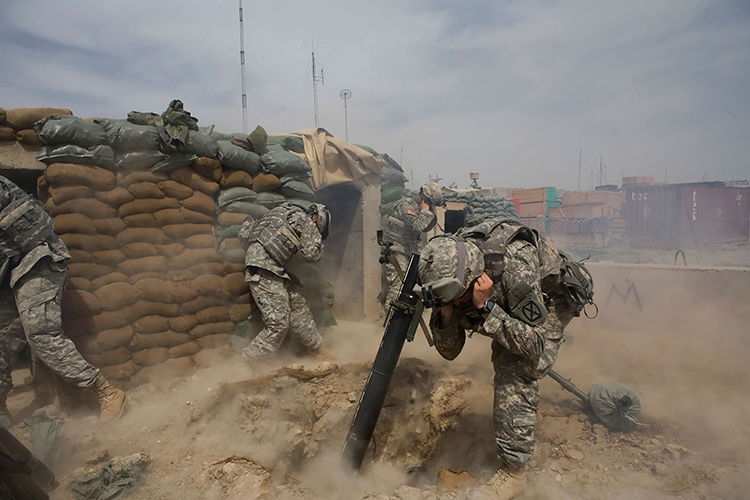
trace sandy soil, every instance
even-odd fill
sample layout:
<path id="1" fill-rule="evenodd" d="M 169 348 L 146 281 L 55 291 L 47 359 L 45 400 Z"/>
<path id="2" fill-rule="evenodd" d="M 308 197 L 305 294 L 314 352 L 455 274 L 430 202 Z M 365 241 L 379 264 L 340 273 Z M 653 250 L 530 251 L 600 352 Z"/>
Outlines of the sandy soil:
<path id="1" fill-rule="evenodd" d="M 496 468 L 491 414 L 492 378 L 488 340 L 475 335 L 454 362 L 445 361 L 420 338 L 406 346 L 361 475 L 355 477 L 341 470 L 338 456 L 382 332 L 377 324 L 343 322 L 326 335 L 337 365 L 289 355 L 252 367 L 227 349 L 216 349 L 213 363 L 185 377 L 166 377 L 129 390 L 129 411 L 122 420 L 110 426 L 99 425 L 91 410 L 67 415 L 57 460 L 52 463 L 61 484 L 51 498 L 72 499 L 67 484 L 82 473 L 81 466 L 94 471 L 114 457 L 148 453 L 149 464 L 132 498 L 166 499 L 219 498 L 458 498 L 490 476 Z M 522 498 L 641 498 L 746 498 L 750 480 L 750 416 L 747 317 L 735 318 L 716 317 L 713 330 L 676 321 L 674 329 L 656 331 L 629 318 L 628 327 L 614 328 L 578 318 L 571 325 L 556 368 L 586 391 L 593 382 L 621 381 L 635 385 L 643 393 L 643 426 L 631 434 L 610 433 L 580 402 L 549 379 L 543 380 L 537 451 L 530 469 L 529 486 Z M 32 395 L 21 389 L 11 399 L 12 411 L 26 404 Z M 24 425 L 18 424 L 13 431 L 24 437 Z"/>

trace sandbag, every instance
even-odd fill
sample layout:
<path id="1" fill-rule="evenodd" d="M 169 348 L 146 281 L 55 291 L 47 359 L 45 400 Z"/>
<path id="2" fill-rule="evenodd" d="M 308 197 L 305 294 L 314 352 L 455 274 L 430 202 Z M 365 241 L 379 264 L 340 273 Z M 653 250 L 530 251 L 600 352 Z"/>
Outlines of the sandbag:
<path id="1" fill-rule="evenodd" d="M 247 319 L 251 313 L 252 309 L 249 303 L 247 304 L 235 304 L 231 305 L 228 309 L 229 317 L 231 321 L 236 323 Z"/>
<path id="2" fill-rule="evenodd" d="M 166 347 L 158 347 L 134 352 L 132 356 L 133 361 L 139 365 L 146 366 L 155 365 L 168 359 L 168 351 Z"/>
<path id="3" fill-rule="evenodd" d="M 220 182 L 222 175 L 222 167 L 220 162 L 216 158 L 206 157 L 198 157 L 192 166 L 194 170 L 203 176 L 215 182 Z"/>
<path id="4" fill-rule="evenodd" d="M 59 215 L 54 218 L 54 231 L 58 234 L 71 233 L 96 234 L 96 230 L 90 218 L 83 214 L 71 213 L 69 214 L 63 214 Z"/>
<path id="5" fill-rule="evenodd" d="M 234 273 L 229 273 L 224 277 L 225 287 L 232 296 L 240 295 L 248 292 L 248 285 L 245 279 L 245 272 L 236 272 Z"/>
<path id="6" fill-rule="evenodd" d="M 153 217 L 159 227 L 169 224 L 182 224 L 186 222 L 180 208 L 169 208 L 167 209 L 163 209 L 158 211 L 153 214 Z"/>
<path id="7" fill-rule="evenodd" d="M 198 320 L 196 319 L 194 315 L 189 315 L 185 314 L 174 318 L 169 318 L 168 322 L 170 329 L 174 331 L 183 333 L 188 332 L 198 324 Z"/>
<path id="8" fill-rule="evenodd" d="M 42 143 L 37 133 L 32 129 L 24 129 L 17 132 L 15 137 L 16 141 L 26 146 L 24 147 L 38 149 L 42 147 Z"/>
<path id="9" fill-rule="evenodd" d="M 198 296 L 198 297 L 189 301 L 185 302 L 180 305 L 181 310 L 185 313 L 192 315 L 206 308 L 217 306 L 226 306 L 226 299 L 222 298 L 206 296 Z"/>
<path id="10" fill-rule="evenodd" d="M 107 139 L 107 143 L 115 149 L 123 151 L 133 151 L 137 150 L 156 151 L 159 149 L 160 141 L 158 131 L 156 127 L 147 125 L 139 125 L 131 123 L 126 120 L 114 120 L 103 119 L 94 121 L 104 129 Z"/>
<path id="11" fill-rule="evenodd" d="M 90 262 L 92 254 L 90 252 L 78 249 L 68 249 L 69 253 L 71 257 L 71 262 Z"/>
<path id="12" fill-rule="evenodd" d="M 306 184 L 300 181 L 287 181 L 280 188 L 279 192 L 286 197 L 292 199 L 299 199 L 312 202 L 316 200 L 316 196 L 314 190 Z"/>
<path id="13" fill-rule="evenodd" d="M 95 279 L 91 280 L 92 289 L 96 289 L 107 285 L 113 283 L 121 282 L 127 280 L 127 276 L 119 272 L 112 272 Z"/>
<path id="14" fill-rule="evenodd" d="M 97 333 L 95 337 L 96 341 L 103 350 L 110 350 L 125 346 L 129 343 L 132 338 L 134 333 L 130 324 L 122 327 L 105 330 Z"/>
<path id="15" fill-rule="evenodd" d="M 268 208 L 272 208 L 278 206 L 287 201 L 287 199 L 282 195 L 275 193 L 269 192 L 259 193 L 259 194 L 255 202 Z"/>
<path id="16" fill-rule="evenodd" d="M 150 169 L 157 172 L 168 173 L 180 168 L 186 168 L 192 165 L 197 160 L 197 156 L 190 153 L 172 153 L 166 155 Z"/>
<path id="17" fill-rule="evenodd" d="M 111 311 L 120 310 L 134 303 L 137 298 L 137 293 L 131 284 L 124 282 L 119 282 L 110 284 L 98 289 L 93 292 L 104 310 Z"/>
<path id="18" fill-rule="evenodd" d="M 200 350 L 200 346 L 195 342 L 191 341 L 176 346 L 170 347 L 168 350 L 170 358 L 175 358 L 192 355 Z"/>
<path id="19" fill-rule="evenodd" d="M 72 144 L 65 145 L 45 145 L 41 147 L 41 153 L 35 158 L 39 161 L 47 164 L 58 163 L 56 162 L 99 166 L 110 169 L 114 168 L 114 152 L 110 146 L 94 146 L 90 148 L 86 148 Z"/>
<path id="20" fill-rule="evenodd" d="M 190 197 L 193 193 L 193 189 L 185 185 L 180 183 L 173 180 L 165 180 L 158 183 L 158 186 L 166 196 L 180 200 Z"/>
<path id="21" fill-rule="evenodd" d="M 162 256 L 150 256 L 136 259 L 126 260 L 117 265 L 117 270 L 129 276 L 133 276 L 140 273 L 149 272 L 162 272 L 167 266 L 168 260 Z"/>
<path id="22" fill-rule="evenodd" d="M 235 212 L 223 212 L 218 215 L 217 222 L 222 226 L 235 226 L 239 227 L 245 220 L 249 216 L 241 212 L 233 213 Z M 263 214 L 269 210 L 259 205 L 256 206 L 261 209 Z M 214 231 L 217 231 L 216 227 Z"/>
<path id="23" fill-rule="evenodd" d="M 98 191 L 94 194 L 96 198 L 111 206 L 116 207 L 120 205 L 134 200 L 133 195 L 128 192 L 125 188 L 119 187 L 114 187 L 112 190 Z"/>
<path id="24" fill-rule="evenodd" d="M 392 186 L 381 190 L 381 205 L 384 205 L 392 203 L 400 199 L 408 193 L 409 193 L 409 190 L 403 187 L 399 186 Z"/>
<path id="25" fill-rule="evenodd" d="M 195 313 L 195 316 L 199 323 L 211 323 L 228 321 L 229 317 L 227 307 L 222 305 L 223 306 L 215 306 L 203 309 Z"/>
<path id="26" fill-rule="evenodd" d="M 86 316 L 92 316 L 102 312 L 102 308 L 96 296 L 89 292 L 82 290 L 67 289 L 64 293 L 62 299 L 62 308 L 67 318 L 74 318 Z"/>
<path id="27" fill-rule="evenodd" d="M 173 257 L 180 254 L 184 249 L 184 245 L 178 242 L 168 243 L 169 244 L 156 245 L 159 254 L 163 255 L 167 257 Z"/>
<path id="28" fill-rule="evenodd" d="M 136 214 L 152 214 L 159 210 L 169 208 L 179 208 L 180 202 L 173 198 L 164 198 L 160 199 L 137 199 L 119 206 L 117 212 L 121 218 Z"/>
<path id="29" fill-rule="evenodd" d="M 115 161 L 115 168 L 118 170 L 150 170 L 156 165 L 166 160 L 166 155 L 157 150 L 158 151 L 147 151 L 137 150 L 135 151 L 130 151 L 117 155 Z"/>
<path id="30" fill-rule="evenodd" d="M 157 256 L 159 253 L 155 245 L 143 242 L 131 242 L 121 247 L 121 250 L 128 259 L 136 259 L 146 257 Z"/>
<path id="31" fill-rule="evenodd" d="M 183 167 L 171 171 L 169 175 L 171 179 L 191 188 L 195 191 L 199 191 L 211 197 L 212 197 L 219 191 L 219 184 L 209 180 L 187 167 Z"/>
<path id="32" fill-rule="evenodd" d="M 223 239 L 228 238 L 232 238 L 236 237 L 241 226 L 238 224 L 234 225 L 226 226 L 214 226 L 214 233 L 217 239 L 219 238 Z M 246 216 L 243 214 L 238 214 L 244 218 Z"/>
<path id="33" fill-rule="evenodd" d="M 216 158 L 218 154 L 218 146 L 216 137 L 197 131 L 191 130 L 188 134 L 186 144 L 180 148 L 180 151 L 185 152 L 192 153 L 200 157 L 207 157 Z"/>
<path id="34" fill-rule="evenodd" d="M 67 115 L 72 116 L 71 110 L 63 108 L 17 108 L 5 110 L 5 120 L 9 125 L 17 130 L 28 129 L 33 128 L 36 122 L 53 115 Z"/>
<path id="35" fill-rule="evenodd" d="M 84 250 L 89 252 L 112 249 L 118 247 L 114 237 L 107 235 L 98 234 L 94 235 L 78 234 L 71 233 L 59 235 L 68 248 Z"/>
<path id="36" fill-rule="evenodd" d="M 129 227 L 138 228 L 142 227 L 149 228 L 156 228 L 162 226 L 151 213 L 144 213 L 142 214 L 136 214 L 127 216 L 122 219 L 125 224 Z"/>
<path id="37" fill-rule="evenodd" d="M 219 250 L 224 253 L 231 255 L 239 255 L 244 258 L 245 253 L 245 249 L 242 243 L 238 238 L 230 237 L 223 240 L 219 246 Z"/>
<path id="38" fill-rule="evenodd" d="M 16 141 L 16 130 L 10 127 L 0 126 L 0 141 Z"/>
<path id="39" fill-rule="evenodd" d="M 142 317 L 134 321 L 132 324 L 135 331 L 142 334 L 147 333 L 154 333 L 163 332 L 168 330 L 168 322 L 166 318 L 156 315 L 151 315 Z"/>
<path id="40" fill-rule="evenodd" d="M 204 213 L 191 210 L 183 207 L 180 211 L 183 217 L 185 223 L 194 224 L 209 224 L 213 223 L 215 218 L 213 214 L 209 215 Z"/>
<path id="41" fill-rule="evenodd" d="M 176 317 L 181 314 L 180 307 L 175 304 L 168 304 L 144 301 L 139 301 L 122 312 L 131 320 L 150 315 L 160 315 L 169 318 Z"/>
<path id="42" fill-rule="evenodd" d="M 107 135 L 105 131 L 99 124 L 87 122 L 71 115 L 53 115 L 42 119 L 34 124 L 34 130 L 36 130 L 42 142 L 47 145 L 75 145 L 87 148 L 107 144 Z"/>
<path id="43" fill-rule="evenodd" d="M 118 234 L 126 228 L 126 224 L 122 219 L 116 218 L 104 218 L 100 219 L 93 219 L 93 224 L 95 229 L 97 233 L 107 235 L 114 235 Z"/>
<path id="44" fill-rule="evenodd" d="M 224 209 L 227 212 L 239 213 L 245 216 L 249 216 L 256 220 L 260 218 L 270 209 L 265 206 L 256 203 L 241 201 L 236 201 L 225 206 Z M 278 204 L 282 203 L 284 201 L 280 201 Z M 267 194 L 266 192 L 261 194 Z"/>
<path id="45" fill-rule="evenodd" d="M 0 108 L 0 123 L 1 123 L 5 122 L 6 118 L 6 110 L 2 108 Z"/>
<path id="46" fill-rule="evenodd" d="M 115 365 L 127 362 L 131 359 L 131 353 L 126 347 L 121 347 L 116 349 L 99 354 L 92 354 L 86 355 L 89 361 L 96 366 L 106 366 Z"/>
<path id="47" fill-rule="evenodd" d="M 174 282 L 169 284 L 168 290 L 175 303 L 181 303 L 189 301 L 198 297 L 200 293 L 195 285 L 191 282 Z"/>
<path id="48" fill-rule="evenodd" d="M 170 347 L 179 345 L 193 341 L 191 337 L 185 333 L 180 333 L 165 331 L 164 332 L 142 333 L 137 333 L 133 338 L 129 346 L 132 351 L 138 351 L 151 348 L 164 347 Z"/>
<path id="49" fill-rule="evenodd" d="M 89 187 L 80 185 L 74 186 L 63 186 L 57 185 L 57 186 L 48 186 L 48 195 L 53 201 L 55 205 L 59 205 L 65 202 L 73 199 L 86 198 L 90 197 L 92 192 Z M 45 176 L 40 176 L 41 180 Z"/>
<path id="50" fill-rule="evenodd" d="M 91 326 L 93 332 L 98 332 L 104 330 L 114 329 L 123 327 L 127 325 L 128 321 L 124 315 L 119 311 L 106 311 L 106 310 L 101 313 L 86 319 Z"/>
<path id="51" fill-rule="evenodd" d="M 162 228 L 165 234 L 174 240 L 179 241 L 183 240 L 189 236 L 197 234 L 211 234 L 212 226 L 209 224 L 178 224 L 174 225 L 167 225 Z"/>
<path id="52" fill-rule="evenodd" d="M 105 266 L 113 267 L 127 258 L 121 250 L 117 249 L 113 249 L 109 250 L 105 250 L 93 252 L 91 255 L 91 259 L 95 264 L 99 264 Z"/>
<path id="53" fill-rule="evenodd" d="M 140 300 L 164 303 L 173 303 L 173 298 L 169 291 L 169 283 L 161 279 L 152 278 L 137 281 L 134 284 L 135 289 Z"/>
<path id="54" fill-rule="evenodd" d="M 169 237 L 160 229 L 156 228 L 128 228 L 118 234 L 115 238 L 119 246 L 126 245 L 133 242 L 141 242 L 153 244 L 165 244 L 170 241 Z"/>
<path id="55" fill-rule="evenodd" d="M 247 142 L 249 145 L 251 150 L 259 154 L 264 154 L 267 150 L 268 136 L 266 130 L 262 126 L 258 125 L 247 137 Z"/>
<path id="56" fill-rule="evenodd" d="M 304 146 L 304 142 L 301 136 L 283 135 L 278 135 L 276 136 L 268 136 L 267 143 L 269 145 L 280 145 L 285 149 L 296 153 L 305 154 Z"/>
<path id="57" fill-rule="evenodd" d="M 202 336 L 196 339 L 196 343 L 203 349 L 210 349 L 218 347 L 224 345 L 228 344 L 229 340 L 229 335 L 230 329 L 223 332 L 211 335 Z M 226 324 L 232 325 L 232 323 L 228 323 Z"/>
<path id="58" fill-rule="evenodd" d="M 57 206 L 52 199 L 47 200 L 43 205 L 47 212 L 55 216 L 63 214 L 83 214 L 92 218 L 111 218 L 117 216 L 117 211 L 108 205 L 94 198 L 71 199 Z"/>
<path id="59" fill-rule="evenodd" d="M 68 163 L 53 163 L 46 168 L 45 173 L 45 177 L 50 187 L 57 186 L 83 185 L 97 190 L 106 191 L 114 188 L 116 181 L 115 175 L 111 172 L 105 169 L 99 167 Z"/>
<path id="60" fill-rule="evenodd" d="M 137 182 L 148 182 L 157 183 L 169 179 L 168 174 L 162 172 L 158 172 L 143 170 L 136 170 L 132 171 L 118 171 L 116 177 L 118 186 L 127 188 L 131 184 Z"/>
<path id="61" fill-rule="evenodd" d="M 213 235 L 209 234 L 200 234 L 194 235 L 188 237 L 184 239 L 184 244 L 186 248 L 195 249 L 211 249 L 215 248 L 216 241 Z"/>
<path id="62" fill-rule="evenodd" d="M 234 324 L 228 321 L 226 322 L 200 324 L 193 328 L 189 333 L 190 337 L 197 339 L 211 335 L 223 334 L 227 334 L 232 331 Z"/>
<path id="63" fill-rule="evenodd" d="M 218 158 L 224 167 L 245 171 L 251 175 L 258 173 L 260 169 L 260 158 L 256 152 L 248 151 L 235 145 L 228 141 L 218 141 Z"/>
<path id="64" fill-rule="evenodd" d="M 296 172 L 299 173 L 307 173 L 311 172 L 310 166 L 301 158 L 295 154 L 284 150 L 272 150 L 264 154 L 260 159 L 264 172 L 273 174 L 279 176 Z"/>
<path id="65" fill-rule="evenodd" d="M 267 174 L 260 174 L 253 178 L 253 182 L 252 186 L 254 191 L 258 193 L 273 191 L 281 187 L 281 182 L 279 178 L 275 175 L 265 173 Z"/>
<path id="66" fill-rule="evenodd" d="M 257 197 L 257 193 L 250 189 L 243 187 L 234 187 L 232 188 L 224 189 L 219 192 L 218 201 L 218 206 L 220 209 L 230 203 L 237 201 L 254 201 Z"/>
<path id="67" fill-rule="evenodd" d="M 83 277 L 90 280 L 94 280 L 109 273 L 112 269 L 108 266 L 104 266 L 89 262 L 75 262 L 69 264 L 69 276 L 74 277 Z"/>
<path id="68" fill-rule="evenodd" d="M 90 280 L 82 277 L 72 277 L 68 276 L 68 289 L 76 289 L 80 290 L 91 291 L 94 287 Z"/>
<path id="69" fill-rule="evenodd" d="M 381 185 L 384 187 L 390 187 L 399 186 L 403 187 L 408 180 L 402 171 L 388 165 L 383 167 L 381 174 Z"/>
<path id="70" fill-rule="evenodd" d="M 164 193 L 159 188 L 156 184 L 149 182 L 136 182 L 131 184 L 127 187 L 128 191 L 137 199 L 161 199 L 165 197 Z"/>
<path id="71" fill-rule="evenodd" d="M 190 197 L 186 198 L 181 201 L 182 206 L 191 210 L 212 216 L 216 213 L 216 204 L 214 200 L 211 196 L 207 195 L 200 191 L 196 191 Z"/>
<path id="72" fill-rule="evenodd" d="M 226 293 L 223 280 L 220 276 L 212 275 L 207 275 L 200 276 L 192 281 L 192 285 L 197 289 L 200 295 L 207 296 L 220 296 Z"/>
<path id="73" fill-rule="evenodd" d="M 219 182 L 222 188 L 243 187 L 252 188 L 253 177 L 245 171 L 232 169 L 223 169 L 221 178 Z"/>
<path id="74" fill-rule="evenodd" d="M 139 366 L 131 361 L 127 361 L 127 362 L 119 364 L 107 366 L 102 366 L 100 367 L 105 377 L 112 380 L 118 380 L 129 379 L 139 371 Z"/>
<path id="75" fill-rule="evenodd" d="M 170 268 L 175 269 L 192 269 L 194 264 L 203 265 L 208 262 L 221 262 L 221 259 L 214 248 L 205 248 L 201 249 L 186 249 L 182 254 L 172 258 L 169 261 Z"/>

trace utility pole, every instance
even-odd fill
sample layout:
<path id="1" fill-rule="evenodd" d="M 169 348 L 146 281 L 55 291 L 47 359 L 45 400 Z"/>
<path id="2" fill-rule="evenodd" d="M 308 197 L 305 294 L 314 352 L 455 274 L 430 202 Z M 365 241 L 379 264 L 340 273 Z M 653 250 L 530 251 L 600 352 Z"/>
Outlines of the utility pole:
<path id="1" fill-rule="evenodd" d="M 352 94 L 351 89 L 342 89 L 340 92 L 340 96 L 344 103 L 345 119 L 345 138 L 346 142 L 349 142 L 348 137 L 348 121 L 347 104 L 347 100 L 351 98 Z"/>
<path id="2" fill-rule="evenodd" d="M 578 175 L 578 185 L 577 190 L 581 192 L 581 172 L 582 152 L 582 146 L 579 150 L 579 154 Z"/>
<path id="3" fill-rule="evenodd" d="M 314 109 L 314 122 L 315 128 L 319 128 L 319 116 L 318 93 L 318 82 L 322 85 L 324 84 L 324 79 L 323 70 L 321 67 L 319 75 L 316 70 L 316 62 L 314 46 L 311 54 L 312 58 L 312 79 L 313 87 Z"/>
<path id="4" fill-rule="evenodd" d="M 243 8 L 242 4 L 242 0 L 239 0 L 239 19 L 240 41 L 240 52 L 241 74 L 241 96 L 242 118 L 243 133 L 247 134 L 248 130 L 247 119 L 247 101 L 245 63 L 244 36 Z"/>

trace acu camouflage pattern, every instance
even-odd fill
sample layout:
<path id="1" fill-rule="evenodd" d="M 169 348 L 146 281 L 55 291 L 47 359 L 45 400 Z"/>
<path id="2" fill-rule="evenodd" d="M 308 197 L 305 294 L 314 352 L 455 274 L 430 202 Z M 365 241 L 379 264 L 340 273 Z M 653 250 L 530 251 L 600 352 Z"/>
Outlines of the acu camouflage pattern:
<path id="1" fill-rule="evenodd" d="M 0 176 L 0 261 L 4 262 L 13 257 L 24 254 L 31 250 L 53 234 L 53 224 L 51 219 L 38 202 L 5 177 Z"/>
<path id="2" fill-rule="evenodd" d="M 499 457 L 509 465 L 516 468 L 524 467 L 532 457 L 534 452 L 536 415 L 539 397 L 538 380 L 546 375 L 556 360 L 559 348 L 564 340 L 563 331 L 575 314 L 575 307 L 565 292 L 554 279 L 554 269 L 545 260 L 555 258 L 556 249 L 548 240 L 540 253 L 540 246 L 527 238 L 518 238 L 507 243 L 507 238 L 485 237 L 479 243 L 486 255 L 493 253 L 502 256 L 500 275 L 493 275 L 494 284 L 492 298 L 497 304 L 485 320 L 470 302 L 455 307 L 453 316 L 447 324 L 442 324 L 439 309 L 432 312 L 431 325 L 436 347 L 444 358 L 453 359 L 459 354 L 465 342 L 466 332 L 475 332 L 492 338 L 492 360 L 495 373 L 494 411 L 495 436 Z M 546 309 L 546 316 L 534 326 L 513 317 L 504 309 L 508 307 L 508 291 L 518 288 L 521 283 Z M 545 287 L 546 301 L 542 293 L 542 279 L 551 286 Z"/>
<path id="3" fill-rule="evenodd" d="M 437 220 L 435 214 L 429 210 L 421 210 L 414 194 L 408 194 L 395 202 L 385 207 L 382 216 L 383 242 L 396 257 L 404 273 L 408 265 L 408 259 L 412 253 L 419 253 L 422 234 L 435 227 Z M 386 308 L 396 298 L 401 286 L 401 281 L 395 268 L 392 264 L 386 261 L 383 265 L 386 286 L 385 301 Z"/>
<path id="4" fill-rule="evenodd" d="M 0 370 L 0 398 L 4 397 L 12 386 L 10 375 L 12 368 L 11 344 L 18 335 L 18 319 L 34 356 L 67 382 L 79 387 L 90 388 L 101 374 L 100 370 L 89 363 L 80 354 L 71 340 L 63 333 L 61 315 L 61 297 L 66 278 L 67 268 L 65 262 L 55 262 L 49 258 L 41 259 L 26 273 L 21 277 L 12 289 L 4 285 L 0 290 Z"/>
<path id="5" fill-rule="evenodd" d="M 298 289 L 296 284 L 273 273 L 262 269 L 257 269 L 247 279 L 254 300 L 260 312 L 264 325 L 263 329 L 248 346 L 241 351 L 244 358 L 250 359 L 278 351 L 287 336 L 290 335 L 307 349 L 315 351 L 320 348 L 322 340 L 309 307 L 306 301 Z"/>

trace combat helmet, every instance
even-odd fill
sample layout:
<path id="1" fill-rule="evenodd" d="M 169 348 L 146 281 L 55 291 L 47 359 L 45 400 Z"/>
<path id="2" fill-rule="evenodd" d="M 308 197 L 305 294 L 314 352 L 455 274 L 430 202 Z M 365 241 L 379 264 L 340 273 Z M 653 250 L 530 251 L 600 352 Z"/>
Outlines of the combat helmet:
<path id="1" fill-rule="evenodd" d="M 427 203 L 432 207 L 437 206 L 442 206 L 445 204 L 441 187 L 437 183 L 433 181 L 428 181 L 421 187 L 420 192 L 426 199 Z"/>
<path id="2" fill-rule="evenodd" d="M 561 267 L 561 281 L 563 285 L 567 290 L 571 298 L 578 308 L 578 313 L 588 304 L 593 304 L 593 278 L 582 262 L 574 260 L 564 253 L 560 252 L 563 261 Z"/>
<path id="3" fill-rule="evenodd" d="M 421 289 L 423 301 L 427 307 L 437 307 L 448 303 L 465 294 L 471 285 L 484 271 L 484 258 L 480 249 L 473 243 L 458 236 L 445 234 L 433 237 L 427 244 L 422 251 L 419 263 L 419 274 L 422 285 Z"/>
<path id="4" fill-rule="evenodd" d="M 325 205 L 318 203 L 312 203 L 307 211 L 312 215 L 317 215 L 317 220 L 316 225 L 323 239 L 325 240 L 329 234 L 331 223 L 331 214 Z"/>

